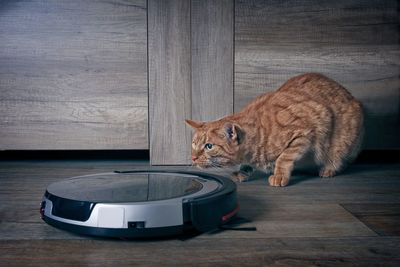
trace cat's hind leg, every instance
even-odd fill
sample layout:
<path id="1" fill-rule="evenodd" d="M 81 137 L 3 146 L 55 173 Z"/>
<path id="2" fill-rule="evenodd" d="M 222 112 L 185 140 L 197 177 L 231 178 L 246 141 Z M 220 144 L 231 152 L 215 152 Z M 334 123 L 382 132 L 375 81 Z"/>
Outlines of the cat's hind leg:
<path id="1" fill-rule="evenodd" d="M 231 178 L 236 181 L 240 182 L 244 182 L 249 180 L 254 171 L 253 167 L 252 167 L 249 165 L 241 164 L 239 170 L 232 173 Z"/>
<path id="2" fill-rule="evenodd" d="M 298 137 L 292 141 L 288 147 L 280 154 L 275 163 L 274 174 L 268 178 L 269 184 L 272 186 L 286 186 L 289 182 L 290 177 L 294 166 L 295 161 L 299 159 L 310 149 L 311 143 L 309 139 L 305 137 Z"/>
<path id="3" fill-rule="evenodd" d="M 354 160 L 361 148 L 363 133 L 363 113 L 361 104 L 354 100 L 343 113 L 339 114 L 336 118 L 329 149 L 326 159 L 320 171 L 319 175 L 322 177 L 332 177 L 340 171 L 348 163 Z"/>

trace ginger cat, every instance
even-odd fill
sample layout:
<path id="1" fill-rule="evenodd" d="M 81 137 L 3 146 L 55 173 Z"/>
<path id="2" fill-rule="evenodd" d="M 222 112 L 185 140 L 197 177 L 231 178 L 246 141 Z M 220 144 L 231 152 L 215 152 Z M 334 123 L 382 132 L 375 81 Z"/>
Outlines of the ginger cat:
<path id="1" fill-rule="evenodd" d="M 195 131 L 192 144 L 192 157 L 193 165 L 203 168 L 210 167 L 222 167 L 242 164 L 242 166 L 250 165 L 265 171 L 273 170 L 273 174 L 268 179 L 270 186 L 286 186 L 289 182 L 294 163 L 309 151 L 313 152 L 315 161 L 320 167 L 319 176 L 324 177 L 331 177 L 343 169 L 347 163 L 354 159 L 360 150 L 363 132 L 363 116 L 362 105 L 346 89 L 336 82 L 320 74 L 308 73 L 290 79 L 276 91 L 263 94 L 247 105 L 242 111 L 215 121 L 207 122 L 186 121 Z M 241 181 L 246 179 L 247 175 L 242 172 L 235 173 L 237 178 Z M 246 167 L 245 172 L 253 171 L 251 167 Z"/>

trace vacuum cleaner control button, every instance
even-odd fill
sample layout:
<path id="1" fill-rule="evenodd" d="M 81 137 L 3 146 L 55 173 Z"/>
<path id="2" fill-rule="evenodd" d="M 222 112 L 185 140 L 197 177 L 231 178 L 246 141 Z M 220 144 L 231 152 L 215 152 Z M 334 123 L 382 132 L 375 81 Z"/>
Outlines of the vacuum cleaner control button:
<path id="1" fill-rule="evenodd" d="M 128 222 L 128 228 L 145 228 L 145 222 L 141 221 L 139 222 Z"/>

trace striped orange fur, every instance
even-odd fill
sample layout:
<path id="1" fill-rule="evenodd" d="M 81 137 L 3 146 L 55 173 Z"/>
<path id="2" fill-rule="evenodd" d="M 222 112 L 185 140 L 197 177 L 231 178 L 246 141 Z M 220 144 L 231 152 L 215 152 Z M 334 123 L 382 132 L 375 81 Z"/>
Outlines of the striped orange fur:
<path id="1" fill-rule="evenodd" d="M 263 94 L 254 100 L 239 112 L 215 121 L 207 122 L 199 122 L 191 120 L 186 120 L 187 124 L 195 129 L 192 146 L 192 160 L 194 165 L 200 167 L 222 167 L 241 164 L 250 165 L 260 169 L 274 172 L 268 179 L 270 186 L 286 186 L 289 182 L 294 163 L 305 155 L 308 151 L 312 151 L 316 162 L 320 167 L 320 177 L 331 177 L 341 170 L 349 162 L 357 156 L 361 145 L 363 129 L 363 113 L 361 103 L 354 98 L 345 88 L 336 82 L 320 74 L 308 73 L 290 79 L 280 87 L 277 91 Z M 240 180 L 245 179 L 246 175 L 238 175 Z"/>

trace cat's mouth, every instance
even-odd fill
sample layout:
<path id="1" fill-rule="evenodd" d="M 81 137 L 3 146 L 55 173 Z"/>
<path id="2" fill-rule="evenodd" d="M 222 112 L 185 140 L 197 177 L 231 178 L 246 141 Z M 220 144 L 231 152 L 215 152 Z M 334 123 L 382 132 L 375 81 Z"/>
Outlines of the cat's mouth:
<path id="1" fill-rule="evenodd" d="M 234 164 L 226 160 L 219 158 L 210 158 L 209 160 L 205 161 L 192 161 L 192 166 L 194 166 L 201 169 L 210 168 L 221 168 L 229 166 Z"/>
<path id="2" fill-rule="evenodd" d="M 192 166 L 202 169 L 207 168 L 213 167 L 213 162 L 208 160 L 194 160 L 196 161 L 192 161 Z"/>
<path id="3" fill-rule="evenodd" d="M 192 162 L 192 166 L 196 167 L 200 169 L 203 169 L 212 167 L 212 165 L 208 163 Z"/>

